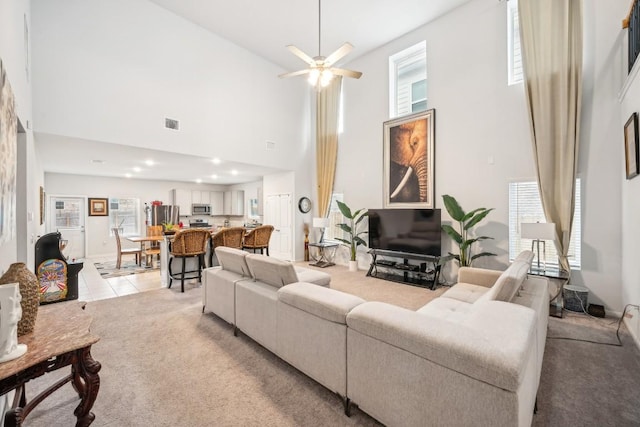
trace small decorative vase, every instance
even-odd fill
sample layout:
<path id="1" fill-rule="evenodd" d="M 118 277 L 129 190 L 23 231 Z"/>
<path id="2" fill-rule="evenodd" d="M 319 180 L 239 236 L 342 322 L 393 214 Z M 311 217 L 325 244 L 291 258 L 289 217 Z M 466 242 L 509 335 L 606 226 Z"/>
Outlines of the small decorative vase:
<path id="1" fill-rule="evenodd" d="M 351 259 L 349 262 L 349 270 L 350 272 L 354 272 L 358 271 L 358 264 L 357 260 L 352 261 Z"/>
<path id="2" fill-rule="evenodd" d="M 0 279 L 0 285 L 15 283 L 19 283 L 19 289 L 22 299 L 20 304 L 22 309 L 22 317 L 18 324 L 18 337 L 33 331 L 35 325 L 39 303 L 39 287 L 38 280 L 35 274 L 28 269 L 24 263 L 18 262 L 11 265 L 4 275 Z"/>

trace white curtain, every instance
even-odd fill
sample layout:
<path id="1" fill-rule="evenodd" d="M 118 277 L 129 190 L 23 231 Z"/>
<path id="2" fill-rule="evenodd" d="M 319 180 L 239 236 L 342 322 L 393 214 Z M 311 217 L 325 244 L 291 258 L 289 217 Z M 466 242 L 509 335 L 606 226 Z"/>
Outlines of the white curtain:
<path id="1" fill-rule="evenodd" d="M 547 222 L 556 223 L 556 243 L 561 269 L 570 272 L 568 253 L 574 211 L 576 171 L 578 159 L 582 80 L 582 0 L 519 0 L 520 37 L 522 50 L 525 87 L 538 183 L 542 204 Z"/>
<path id="2" fill-rule="evenodd" d="M 342 76 L 336 76 L 327 87 L 322 88 L 317 94 L 316 103 L 316 146 L 317 196 L 318 217 L 327 217 L 333 189 L 337 158 L 338 130 Z"/>

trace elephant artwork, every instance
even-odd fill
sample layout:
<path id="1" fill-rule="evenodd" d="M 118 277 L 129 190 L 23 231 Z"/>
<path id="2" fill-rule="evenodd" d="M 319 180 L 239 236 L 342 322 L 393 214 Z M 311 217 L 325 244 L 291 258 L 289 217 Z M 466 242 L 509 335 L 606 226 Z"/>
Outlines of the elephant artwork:
<path id="1" fill-rule="evenodd" d="M 434 181 L 433 176 L 433 120 L 434 110 L 429 110 L 428 112 L 399 119 L 385 123 L 385 207 L 414 207 L 433 208 Z"/>

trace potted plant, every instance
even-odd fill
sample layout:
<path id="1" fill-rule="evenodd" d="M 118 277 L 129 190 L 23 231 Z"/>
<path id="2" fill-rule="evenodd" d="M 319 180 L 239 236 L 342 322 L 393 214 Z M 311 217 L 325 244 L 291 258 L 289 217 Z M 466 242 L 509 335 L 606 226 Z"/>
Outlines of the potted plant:
<path id="1" fill-rule="evenodd" d="M 336 225 L 347 234 L 349 239 L 335 238 L 350 249 L 349 271 L 357 271 L 357 262 L 356 255 L 358 246 L 362 245 L 366 246 L 366 242 L 359 236 L 366 234 L 368 231 L 358 231 L 360 223 L 369 214 L 365 209 L 360 209 L 352 213 L 351 209 L 344 202 L 337 201 L 338 206 L 343 216 L 350 221 L 347 223 L 341 223 Z"/>
<path id="2" fill-rule="evenodd" d="M 455 198 L 449 195 L 443 195 L 444 204 L 447 211 L 453 220 L 458 222 L 459 231 L 448 225 L 442 225 L 442 229 L 452 238 L 459 248 L 459 254 L 454 254 L 450 252 L 448 256 L 441 261 L 445 262 L 451 259 L 456 259 L 459 263 L 459 267 L 470 266 L 475 259 L 484 256 L 495 256 L 496 254 L 489 252 L 481 252 L 476 254 L 472 254 L 472 248 L 473 244 L 481 240 L 492 239 L 491 237 L 484 236 L 472 237 L 471 229 L 485 218 L 493 209 L 482 208 L 478 208 L 466 213 L 460 206 Z"/>

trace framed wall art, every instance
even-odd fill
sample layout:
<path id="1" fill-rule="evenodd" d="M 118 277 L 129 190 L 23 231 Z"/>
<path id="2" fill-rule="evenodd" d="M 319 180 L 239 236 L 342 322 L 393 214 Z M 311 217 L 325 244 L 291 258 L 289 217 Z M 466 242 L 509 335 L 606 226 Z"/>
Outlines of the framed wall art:
<path id="1" fill-rule="evenodd" d="M 89 198 L 89 216 L 108 216 L 108 198 Z"/>
<path id="2" fill-rule="evenodd" d="M 17 167 L 17 115 L 15 109 L 15 99 L 3 64 L 0 59 L 0 244 L 13 240 L 16 235 L 16 197 L 17 191 L 16 187 Z"/>
<path id="3" fill-rule="evenodd" d="M 638 175 L 639 169 L 639 145 L 638 122 L 638 113 L 634 112 L 625 124 L 624 128 L 625 154 L 626 178 L 630 179 Z"/>
<path id="4" fill-rule="evenodd" d="M 435 109 L 425 111 L 383 122 L 383 208 L 416 208 L 433 209 L 435 205 L 434 169 L 435 117 Z"/>

